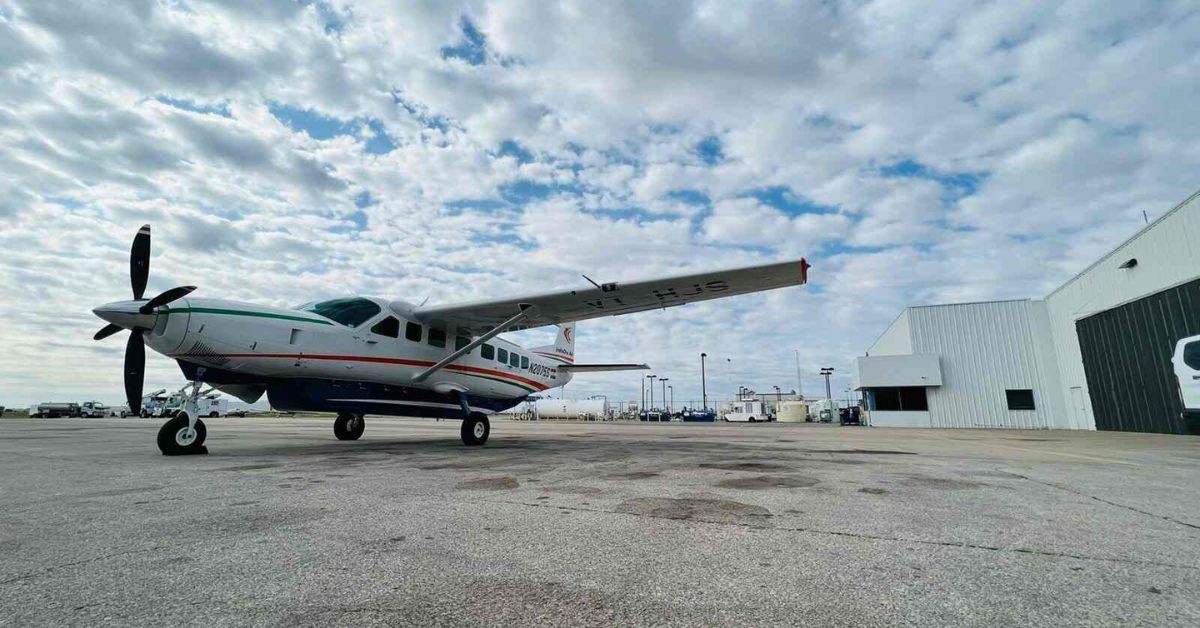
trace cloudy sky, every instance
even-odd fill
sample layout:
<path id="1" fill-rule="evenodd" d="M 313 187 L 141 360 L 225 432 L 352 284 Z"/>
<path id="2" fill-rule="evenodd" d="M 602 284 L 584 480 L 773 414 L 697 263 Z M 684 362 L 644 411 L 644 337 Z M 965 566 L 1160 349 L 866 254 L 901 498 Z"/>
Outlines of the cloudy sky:
<path id="1" fill-rule="evenodd" d="M 0 280 L 0 405 L 54 399 L 121 399 L 122 337 L 93 343 L 93 305 L 128 297 L 128 245 L 139 224 L 153 223 L 155 242 L 149 293 L 182 284 L 199 285 L 198 295 L 289 306 L 323 296 L 359 293 L 435 303 L 583 285 L 580 274 L 608 281 L 809 256 L 814 265 L 810 286 L 586 323 L 578 332 L 580 361 L 645 360 L 674 383 L 677 402 L 699 397 L 699 351 L 709 353 L 709 390 L 726 396 L 738 386 L 796 388 L 795 350 L 799 350 L 805 393 L 819 390 L 818 367 L 836 367 L 835 396 L 851 384 L 852 363 L 906 304 L 1042 296 L 1098 256 L 1200 187 L 1200 7 L 1195 2 L 886 0 L 770 2 L 475 2 L 99 0 L 0 0 Z M 638 399 L 640 373 L 577 378 L 566 395 Z M 146 389 L 182 384 L 173 362 L 151 354 Z"/>

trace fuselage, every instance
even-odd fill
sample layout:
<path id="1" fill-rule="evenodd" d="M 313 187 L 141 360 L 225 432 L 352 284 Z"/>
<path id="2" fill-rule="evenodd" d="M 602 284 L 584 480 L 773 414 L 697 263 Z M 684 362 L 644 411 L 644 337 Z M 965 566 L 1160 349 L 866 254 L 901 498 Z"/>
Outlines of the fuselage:
<path id="1" fill-rule="evenodd" d="M 310 304 L 296 308 L 275 308 L 231 300 L 184 298 L 158 310 L 153 329 L 144 333 L 147 346 L 178 361 L 189 379 L 199 379 L 251 397 L 266 391 L 274 407 L 290 410 L 319 410 L 426 416 L 457 415 L 463 396 L 474 411 L 493 412 L 515 405 L 529 395 L 567 384 L 570 374 L 555 367 L 560 360 L 496 337 L 465 354 L 418 384 L 412 378 L 471 341 L 471 337 L 414 318 L 408 303 L 358 297 Z"/>

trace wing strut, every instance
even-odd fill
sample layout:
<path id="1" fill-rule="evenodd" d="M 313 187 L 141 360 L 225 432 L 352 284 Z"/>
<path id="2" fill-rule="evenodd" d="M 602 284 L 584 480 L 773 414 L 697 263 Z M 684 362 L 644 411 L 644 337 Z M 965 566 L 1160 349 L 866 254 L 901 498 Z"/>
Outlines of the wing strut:
<path id="1" fill-rule="evenodd" d="M 430 376 L 469 352 L 481 344 L 505 331 L 524 318 L 537 314 L 537 308 L 529 304 L 519 304 L 520 312 L 483 334 L 477 337 L 462 348 L 455 351 L 427 369 L 413 376 L 411 382 L 420 383 L 426 380 Z"/>

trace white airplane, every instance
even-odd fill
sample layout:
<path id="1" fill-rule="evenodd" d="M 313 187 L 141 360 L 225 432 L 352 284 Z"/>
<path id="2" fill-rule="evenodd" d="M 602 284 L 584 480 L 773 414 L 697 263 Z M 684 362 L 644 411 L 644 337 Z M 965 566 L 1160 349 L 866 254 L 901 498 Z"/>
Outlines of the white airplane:
<path id="1" fill-rule="evenodd" d="M 156 439 L 163 455 L 205 453 L 206 428 L 196 413 L 196 400 L 204 383 L 251 404 L 266 393 L 272 406 L 278 410 L 335 412 L 334 433 L 339 440 L 355 440 L 363 434 L 366 414 L 462 419 L 461 436 L 465 445 L 482 445 L 491 433 L 488 415 L 515 406 L 530 395 L 566 385 L 575 373 L 649 368 L 643 364 L 575 364 L 575 321 L 620 315 L 807 283 L 808 262 L 804 260 L 630 283 L 606 283 L 575 290 L 431 307 L 370 297 L 339 298 L 283 309 L 236 301 L 187 297 L 195 286 L 176 287 L 147 300 L 143 298 L 149 273 L 150 225 L 142 226 L 134 239 L 131 252 L 132 300 L 111 302 L 92 311 L 109 323 L 93 336 L 97 341 L 124 329 L 130 330 L 124 361 L 124 385 L 131 413 L 138 414 L 142 397 L 146 346 L 177 361 L 194 390 L 182 413 L 164 423 Z M 557 324 L 555 344 L 525 348 L 497 337 L 502 332 Z"/>

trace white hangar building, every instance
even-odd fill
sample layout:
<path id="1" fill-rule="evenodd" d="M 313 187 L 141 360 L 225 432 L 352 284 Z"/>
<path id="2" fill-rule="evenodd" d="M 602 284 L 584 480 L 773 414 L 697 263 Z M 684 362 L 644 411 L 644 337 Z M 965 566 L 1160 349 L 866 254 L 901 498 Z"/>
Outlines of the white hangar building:
<path id="1" fill-rule="evenodd" d="M 1182 406 L 1170 359 L 1178 339 L 1200 334 L 1200 191 L 1153 222 L 1041 300 L 1018 300 L 911 307 L 904 309 L 857 363 L 858 380 L 873 426 L 1088 429 L 1200 434 L 1200 423 L 1182 418 Z"/>

